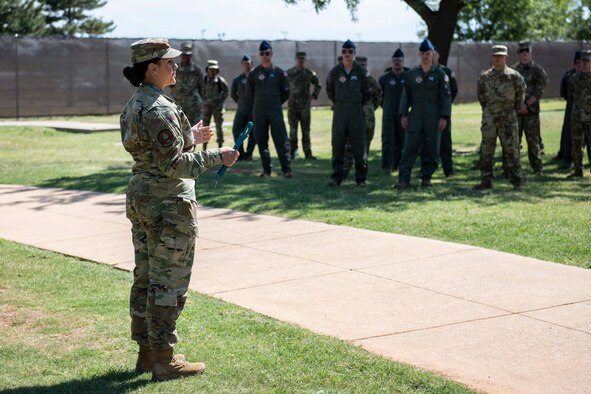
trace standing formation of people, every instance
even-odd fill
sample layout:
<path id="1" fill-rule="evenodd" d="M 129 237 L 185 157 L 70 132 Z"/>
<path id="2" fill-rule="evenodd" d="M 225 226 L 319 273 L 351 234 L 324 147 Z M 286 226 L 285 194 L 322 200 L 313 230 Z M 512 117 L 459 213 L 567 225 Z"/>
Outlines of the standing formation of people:
<path id="1" fill-rule="evenodd" d="M 368 72 L 368 57 L 357 56 L 357 46 L 350 40 L 343 42 L 337 65 L 328 72 L 325 91 L 332 104 L 331 157 L 332 172 L 328 186 L 340 186 L 355 167 L 355 182 L 360 188 L 367 185 L 368 159 L 375 130 L 375 111 L 382 106 L 381 153 L 381 167 L 384 174 L 399 173 L 394 189 L 403 190 L 411 184 L 413 170 L 419 158 L 418 176 L 422 187 L 431 187 L 433 174 L 440 165 L 446 178 L 454 177 L 451 114 L 452 104 L 458 93 L 458 85 L 453 70 L 439 62 L 439 53 L 430 40 L 426 39 L 418 46 L 419 65 L 412 69 L 405 67 L 405 56 L 401 49 L 396 49 L 391 58 L 391 64 L 377 80 Z M 259 65 L 253 68 L 251 57 L 245 54 L 241 60 L 242 72 L 232 80 L 230 90 L 224 78 L 219 75 L 219 62 L 208 59 L 205 76 L 193 61 L 193 46 L 189 43 L 182 44 L 176 84 L 171 87 L 171 94 L 193 124 L 202 119 L 207 127 L 214 118 L 217 147 L 224 144 L 223 121 L 225 101 L 229 94 L 237 105 L 232 131 L 235 140 L 248 122 L 253 120 L 254 128 L 245 147 L 238 147 L 241 160 L 251 160 L 256 145 L 261 159 L 261 177 L 270 177 L 273 171 L 268 139 L 272 140 L 284 177 L 293 178 L 292 162 L 300 157 L 313 160 L 311 129 L 311 104 L 319 97 L 322 87 L 316 72 L 306 67 L 307 53 L 299 50 L 295 52 L 295 65 L 285 71 L 272 63 L 273 49 L 269 41 L 261 41 L 259 48 Z M 517 50 L 518 61 L 510 68 L 507 63 L 509 56 L 501 46 L 494 45 L 490 68 L 482 72 L 478 81 L 478 97 L 483 110 L 479 167 L 481 171 L 481 182 L 474 188 L 479 190 L 492 188 L 495 142 L 498 135 L 503 150 L 502 170 L 517 191 L 524 187 L 520 162 L 523 134 L 527 145 L 527 156 L 534 176 L 543 176 L 544 145 L 540 129 L 540 105 L 548 80 L 545 69 L 533 60 L 533 49 L 530 41 L 520 41 Z M 567 102 L 559 152 L 555 159 L 563 161 L 563 169 L 574 167 L 571 178 L 582 176 L 582 170 L 574 157 L 587 145 L 591 161 L 591 140 L 585 132 L 585 116 L 575 104 L 574 91 L 581 95 L 570 83 L 583 84 L 585 73 L 582 69 L 581 51 L 577 51 L 572 69 L 567 71 L 561 81 L 561 95 Z M 523 98 L 514 109 L 520 91 L 519 76 L 525 82 Z M 287 130 L 282 107 L 287 102 Z M 518 137 L 512 138 L 514 127 Z"/>

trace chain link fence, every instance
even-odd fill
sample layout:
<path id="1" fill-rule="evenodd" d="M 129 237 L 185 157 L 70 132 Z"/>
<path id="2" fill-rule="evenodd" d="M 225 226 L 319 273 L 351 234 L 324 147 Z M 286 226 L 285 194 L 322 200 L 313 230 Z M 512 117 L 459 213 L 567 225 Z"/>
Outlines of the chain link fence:
<path id="1" fill-rule="evenodd" d="M 135 90 L 122 75 L 122 69 L 130 63 L 130 44 L 138 39 L 65 39 L 0 37 L 0 50 L 3 55 L 0 59 L 0 117 L 11 118 L 38 116 L 99 114 L 114 114 L 119 112 Z M 332 41 L 312 41 L 302 42 L 285 40 L 271 42 L 274 52 L 273 63 L 285 70 L 294 66 L 295 51 L 307 51 L 306 67 L 316 71 L 323 87 L 320 97 L 313 103 L 318 106 L 330 105 L 324 87 L 328 71 L 336 64 L 342 42 Z M 459 87 L 459 92 L 456 102 L 467 102 L 476 100 L 476 81 L 479 73 L 490 65 L 490 44 L 453 43 L 447 65 L 455 72 Z M 257 65 L 259 41 L 192 40 L 194 60 L 203 70 L 209 58 L 220 62 L 220 74 L 231 84 L 232 79 L 241 73 L 240 62 L 243 54 L 250 54 Z M 584 48 L 583 42 L 533 43 L 533 59 L 546 69 L 550 79 L 544 98 L 558 97 L 560 80 L 564 72 L 572 67 L 574 51 Z M 407 67 L 418 66 L 418 43 L 385 43 L 359 42 L 357 46 L 357 55 L 368 57 L 370 75 L 378 79 L 390 65 L 391 56 L 398 47 L 405 53 Z M 510 49 L 509 65 L 517 62 L 517 43 L 505 43 Z M 184 40 L 172 39 L 170 44 L 178 49 Z M 235 103 L 229 98 L 225 107 L 235 109 Z"/>

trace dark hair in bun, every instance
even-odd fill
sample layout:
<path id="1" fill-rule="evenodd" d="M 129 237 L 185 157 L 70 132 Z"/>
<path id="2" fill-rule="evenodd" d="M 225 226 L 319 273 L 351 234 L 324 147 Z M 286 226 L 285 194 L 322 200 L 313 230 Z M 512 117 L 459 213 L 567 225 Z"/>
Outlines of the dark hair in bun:
<path id="1" fill-rule="evenodd" d="M 123 69 L 123 74 L 129 81 L 132 85 L 136 87 L 140 86 L 144 82 L 145 74 L 148 68 L 149 64 L 154 63 L 158 63 L 161 58 L 155 58 L 139 63 L 135 63 L 132 67 L 128 66 Z"/>

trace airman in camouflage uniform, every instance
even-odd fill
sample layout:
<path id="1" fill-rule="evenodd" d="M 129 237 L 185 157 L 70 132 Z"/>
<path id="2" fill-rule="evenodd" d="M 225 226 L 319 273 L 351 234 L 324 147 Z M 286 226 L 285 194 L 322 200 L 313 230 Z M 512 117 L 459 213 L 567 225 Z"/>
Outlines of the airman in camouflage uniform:
<path id="1" fill-rule="evenodd" d="M 204 372 L 204 363 L 188 363 L 182 355 L 173 355 L 173 347 L 179 340 L 176 328 L 176 322 L 185 305 L 193 263 L 196 237 L 198 233 L 196 209 L 195 178 L 209 167 L 220 164 L 233 165 L 239 153 L 228 147 L 194 153 L 195 143 L 210 139 L 212 133 L 209 127 L 191 126 L 190 122 L 180 106 L 164 93 L 164 88 L 175 82 L 174 73 L 177 67 L 172 59 L 181 53 L 171 48 L 166 39 L 145 39 L 131 44 L 133 67 L 125 67 L 124 74 L 133 85 L 140 87 L 126 105 L 120 117 L 121 137 L 124 148 L 129 152 L 134 161 L 126 199 L 126 214 L 132 224 L 132 238 L 135 251 L 134 279 L 130 295 L 131 337 L 141 346 L 136 367 L 137 372 L 152 372 L 154 380 L 168 380 Z"/>
<path id="2" fill-rule="evenodd" d="M 287 74 L 290 86 L 290 94 L 288 102 L 288 120 L 290 128 L 290 155 L 291 159 L 295 159 L 298 148 L 298 139 L 297 135 L 298 121 L 301 125 L 302 131 L 302 147 L 304 151 L 306 159 L 316 159 L 312 154 L 310 133 L 311 115 L 310 109 L 311 105 L 311 100 L 316 100 L 321 89 L 321 85 L 315 72 L 304 67 L 306 52 L 296 52 L 296 65 L 287 70 Z M 310 95 L 310 85 L 313 85 L 313 91 Z"/>
<path id="3" fill-rule="evenodd" d="M 209 126 L 212 115 L 215 123 L 216 133 L 216 140 L 218 147 L 222 146 L 224 141 L 223 130 L 224 113 L 225 113 L 224 103 L 229 94 L 229 90 L 228 85 L 225 79 L 219 75 L 219 65 L 217 60 L 208 60 L 208 64 L 206 68 L 206 75 L 204 79 L 204 86 L 203 120 L 205 126 Z M 206 148 L 207 144 L 204 144 L 204 149 Z"/>
<path id="4" fill-rule="evenodd" d="M 574 170 L 568 177 L 571 178 L 583 177 L 583 143 L 584 139 L 591 140 L 591 50 L 583 50 L 581 53 L 581 65 L 580 72 L 574 75 L 569 79 L 568 94 L 572 99 L 573 103 L 572 110 L 572 154 Z"/>
<path id="5" fill-rule="evenodd" d="M 518 127 L 517 113 L 524 101 L 526 87 L 523 77 L 516 71 L 506 66 L 507 52 L 507 47 L 503 45 L 494 45 L 492 49 L 492 63 L 493 67 L 482 72 L 479 77 L 477 87 L 478 98 L 483 111 L 481 128 L 482 138 L 480 150 L 481 183 L 473 187 L 477 190 L 492 189 L 494 158 L 497 136 L 501 142 L 503 161 L 510 180 L 515 190 L 519 192 L 522 188 L 522 177 L 519 150 Z"/>
<path id="6" fill-rule="evenodd" d="M 200 68 L 192 62 L 193 47 L 191 43 L 183 43 L 181 46 L 182 55 L 181 56 L 181 61 L 178 65 L 176 80 L 176 84 L 170 87 L 171 94 L 175 101 L 183 110 L 192 125 L 194 125 L 202 119 L 202 99 L 204 91 L 204 77 Z"/>
<path id="7" fill-rule="evenodd" d="M 524 132 L 525 133 L 528 149 L 528 157 L 535 176 L 542 175 L 542 167 L 541 154 L 543 148 L 540 130 L 540 106 L 539 102 L 544 92 L 548 79 L 546 72 L 539 64 L 533 62 L 531 52 L 531 43 L 523 40 L 519 45 L 518 53 L 520 60 L 514 67 L 523 77 L 526 83 L 527 88 L 525 98 L 518 113 L 519 129 L 519 137 L 520 141 Z"/>

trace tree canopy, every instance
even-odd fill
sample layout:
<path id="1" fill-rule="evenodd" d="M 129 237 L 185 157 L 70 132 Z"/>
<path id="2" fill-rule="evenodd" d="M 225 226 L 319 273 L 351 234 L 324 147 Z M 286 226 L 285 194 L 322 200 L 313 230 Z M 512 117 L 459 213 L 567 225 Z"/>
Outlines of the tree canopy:
<path id="1" fill-rule="evenodd" d="M 69 37 L 90 36 L 98 36 L 114 31 L 115 25 L 110 21 L 104 21 L 100 18 L 90 16 L 86 12 L 102 7 L 106 4 L 106 0 L 0 0 L 0 34 L 14 34 L 36 36 L 56 35 Z"/>
<path id="2" fill-rule="evenodd" d="M 554 40 L 567 40 L 588 38 L 582 33 L 585 26 L 589 26 L 585 17 L 589 11 L 583 3 L 587 2 L 567 0 L 513 0 L 509 6 L 504 2 L 489 0 L 480 0 L 476 1 L 468 1 L 460 11 L 454 38 L 459 40 L 470 41 L 517 41 L 527 39 L 535 41 Z"/>
<path id="3" fill-rule="evenodd" d="M 402 0 L 421 17 L 427 26 L 427 35 L 439 51 L 441 56 L 440 61 L 446 64 L 452 40 L 477 41 L 517 41 L 527 39 L 536 41 L 545 40 L 591 40 L 591 0 L 514 0 L 510 2 L 490 0 Z M 344 0 L 350 12 L 353 20 L 357 20 L 357 10 L 363 0 Z M 326 8 L 332 0 L 311 0 L 317 12 Z M 283 0 L 288 4 L 296 4 L 302 0 Z"/>

